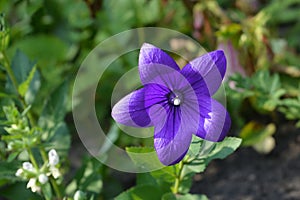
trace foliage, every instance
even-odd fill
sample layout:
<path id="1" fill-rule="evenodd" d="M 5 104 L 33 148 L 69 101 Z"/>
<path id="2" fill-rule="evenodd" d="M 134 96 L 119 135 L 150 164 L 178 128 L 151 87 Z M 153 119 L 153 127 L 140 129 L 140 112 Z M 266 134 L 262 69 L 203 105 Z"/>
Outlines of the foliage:
<path id="1" fill-rule="evenodd" d="M 41 0 L 0 1 L 0 101 L 0 196 L 9 199 L 76 199 L 155 199 L 208 199 L 204 194 L 189 194 L 193 176 L 204 171 L 212 160 L 224 158 L 235 151 L 238 145 L 251 146 L 259 152 L 268 154 L 275 146 L 276 129 L 288 123 L 300 128 L 300 48 L 299 33 L 300 29 L 299 0 L 273 1 L 255 0 L 249 1 L 209 0 L 205 1 L 123 0 L 84 1 L 58 0 L 49 1 Z M 234 137 L 227 137 L 223 142 L 214 144 L 194 138 L 187 157 L 177 165 L 169 166 L 153 172 L 137 174 L 136 185 L 124 192 L 120 180 L 112 177 L 113 171 L 96 160 L 86 155 L 73 158 L 78 146 L 76 131 L 71 119 L 71 104 L 70 95 L 76 72 L 83 60 L 94 46 L 109 37 L 122 31 L 143 26 L 165 27 L 185 33 L 201 43 L 208 50 L 223 49 L 227 58 L 227 70 L 225 86 L 228 105 L 233 124 L 232 133 L 243 139 L 243 141 Z M 154 151 L 151 140 L 133 138 L 121 133 L 110 117 L 110 95 L 116 82 L 120 76 L 137 64 L 137 51 L 124 56 L 112 64 L 111 68 L 102 77 L 105 84 L 96 91 L 96 110 L 99 121 L 104 122 L 104 130 L 109 130 L 108 137 L 117 145 L 125 148 L 133 162 L 146 165 L 156 165 L 159 161 L 155 158 L 145 161 L 138 160 L 131 152 L 143 152 Z M 107 143 L 102 149 L 105 153 L 111 146 Z M 53 149 L 57 154 L 50 154 Z M 58 159 L 57 163 L 52 160 Z"/>
<path id="2" fill-rule="evenodd" d="M 178 164 L 172 166 L 168 166 L 158 170 L 147 173 L 142 173 L 137 175 L 137 185 L 120 194 L 116 199 L 121 200 L 152 199 L 202 199 L 207 199 L 206 195 L 192 195 L 188 193 L 192 183 L 192 177 L 197 173 L 203 172 L 210 162 L 215 159 L 224 159 L 238 148 L 241 143 L 241 139 L 230 137 L 225 138 L 222 142 L 216 143 L 205 141 L 193 135 L 193 140 L 186 157 Z M 129 155 L 135 163 L 141 163 L 145 161 L 137 157 L 131 156 L 131 153 L 144 152 L 150 152 L 154 149 L 143 147 L 138 148 L 134 147 L 131 147 L 126 149 Z M 150 163 L 160 162 L 156 156 L 153 160 L 146 160 Z"/>

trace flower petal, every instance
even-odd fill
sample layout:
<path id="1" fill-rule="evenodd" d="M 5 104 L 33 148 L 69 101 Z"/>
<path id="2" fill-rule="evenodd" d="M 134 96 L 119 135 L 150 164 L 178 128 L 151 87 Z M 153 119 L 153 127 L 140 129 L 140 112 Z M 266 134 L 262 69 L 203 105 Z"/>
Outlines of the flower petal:
<path id="1" fill-rule="evenodd" d="M 225 137 L 229 130 L 231 125 L 231 120 L 229 114 L 222 104 L 221 104 L 217 101 L 211 98 L 206 97 L 206 98 L 202 97 L 202 102 L 199 102 L 201 115 L 202 115 L 198 130 L 196 134 L 197 136 L 202 138 L 203 139 L 215 142 L 222 141 Z"/>
<path id="2" fill-rule="evenodd" d="M 197 95 L 201 95 L 205 94 L 211 96 L 217 91 L 221 84 L 226 70 L 226 58 L 222 50 L 218 50 L 203 55 L 191 61 L 183 68 L 181 72 L 188 80 L 195 90 Z"/>
<path id="3" fill-rule="evenodd" d="M 187 128 L 188 124 L 186 120 L 184 120 L 180 107 L 165 105 L 164 106 L 156 105 L 151 108 L 150 113 L 151 118 L 155 126 L 154 135 L 154 146 L 157 153 L 158 157 L 162 164 L 167 165 L 172 165 L 178 163 L 185 155 L 188 151 L 192 136 L 192 132 Z"/>
<path id="4" fill-rule="evenodd" d="M 177 71 L 181 70 L 180 69 L 174 60 L 166 53 L 160 49 L 159 48 L 147 43 L 144 43 L 140 50 L 139 59 L 139 71 L 141 80 L 143 84 L 149 83 L 149 76 L 153 77 L 151 67 L 146 67 L 150 65 L 157 64 L 170 67 Z"/>
<path id="5" fill-rule="evenodd" d="M 121 124 L 129 126 L 138 127 L 145 127 L 152 126 L 152 123 L 148 113 L 149 108 L 153 105 L 167 101 L 166 94 L 170 91 L 157 84 L 148 84 L 142 88 L 131 93 L 123 98 L 113 107 L 112 112 L 112 116 L 114 120 Z"/>
<path id="6" fill-rule="evenodd" d="M 121 124 L 129 126 L 140 127 L 144 127 L 151 126 L 151 120 L 145 108 L 144 99 L 145 93 L 145 89 L 143 88 L 138 90 L 137 90 L 129 94 L 123 98 L 116 104 L 114 106 L 111 114 L 115 121 Z"/>

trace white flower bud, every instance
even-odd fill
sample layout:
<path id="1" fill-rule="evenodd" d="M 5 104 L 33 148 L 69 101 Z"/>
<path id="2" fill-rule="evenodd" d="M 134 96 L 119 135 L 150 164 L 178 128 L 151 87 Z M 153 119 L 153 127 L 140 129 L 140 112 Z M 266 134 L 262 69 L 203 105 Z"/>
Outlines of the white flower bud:
<path id="1" fill-rule="evenodd" d="M 38 179 L 41 184 L 45 184 L 48 180 L 48 177 L 44 174 L 40 174 L 38 178 Z"/>
<path id="2" fill-rule="evenodd" d="M 23 162 L 22 166 L 23 168 L 24 169 L 28 171 L 32 171 L 33 173 L 34 170 L 33 165 L 29 162 Z"/>
<path id="3" fill-rule="evenodd" d="M 27 188 L 30 188 L 36 185 L 36 179 L 35 178 L 31 178 L 27 184 Z"/>
<path id="4" fill-rule="evenodd" d="M 50 166 L 49 170 L 54 178 L 56 179 L 61 175 L 58 168 L 54 167 L 55 166 Z"/>
<path id="5" fill-rule="evenodd" d="M 59 157 L 55 149 L 51 149 L 48 153 L 49 164 L 50 166 L 54 166 L 58 164 L 59 162 Z"/>
<path id="6" fill-rule="evenodd" d="M 24 170 L 20 168 L 20 169 L 17 170 L 15 174 L 15 176 L 20 177 L 22 175 L 23 171 Z"/>
<path id="7" fill-rule="evenodd" d="M 34 192 L 38 192 L 42 189 L 38 186 L 37 186 L 36 182 L 36 178 L 31 178 L 27 184 L 27 188 L 31 188 L 31 191 Z"/>

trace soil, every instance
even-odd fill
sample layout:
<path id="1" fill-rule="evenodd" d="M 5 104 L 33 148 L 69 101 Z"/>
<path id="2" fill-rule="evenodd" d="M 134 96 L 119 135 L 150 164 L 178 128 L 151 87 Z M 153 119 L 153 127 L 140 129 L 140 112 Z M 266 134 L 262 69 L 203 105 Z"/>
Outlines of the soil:
<path id="1" fill-rule="evenodd" d="M 223 160 L 218 160 L 211 162 L 203 174 L 199 174 L 194 177 L 194 182 L 190 193 L 206 194 L 209 199 L 214 200 L 300 200 L 300 129 L 297 129 L 289 127 L 283 127 L 275 134 L 276 146 L 274 150 L 269 155 L 261 155 L 251 148 L 239 148 L 234 154 Z"/>

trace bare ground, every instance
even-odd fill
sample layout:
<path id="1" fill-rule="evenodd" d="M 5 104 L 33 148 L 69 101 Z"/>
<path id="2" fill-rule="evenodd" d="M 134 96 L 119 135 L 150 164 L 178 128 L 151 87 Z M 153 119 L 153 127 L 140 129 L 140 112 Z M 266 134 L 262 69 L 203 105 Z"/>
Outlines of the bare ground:
<path id="1" fill-rule="evenodd" d="M 276 146 L 274 150 L 268 155 L 260 155 L 251 148 L 241 148 L 225 160 L 218 160 L 211 163 L 203 174 L 194 176 L 194 183 L 191 192 L 205 194 L 212 200 L 296 200 L 300 200 L 300 129 L 297 129 L 289 127 L 283 127 L 275 134 Z"/>

